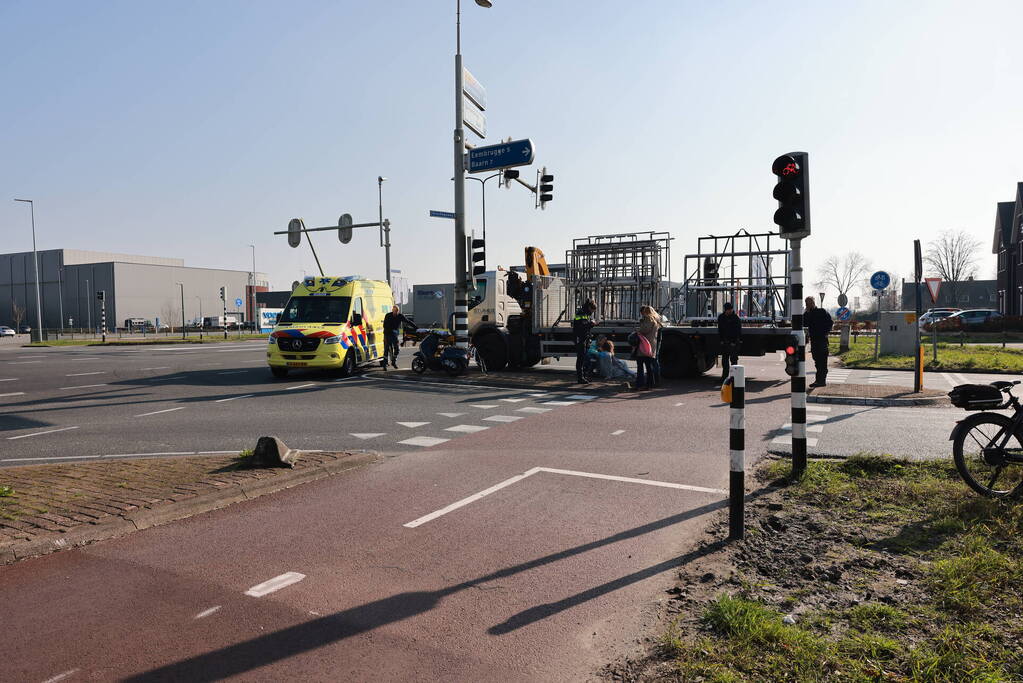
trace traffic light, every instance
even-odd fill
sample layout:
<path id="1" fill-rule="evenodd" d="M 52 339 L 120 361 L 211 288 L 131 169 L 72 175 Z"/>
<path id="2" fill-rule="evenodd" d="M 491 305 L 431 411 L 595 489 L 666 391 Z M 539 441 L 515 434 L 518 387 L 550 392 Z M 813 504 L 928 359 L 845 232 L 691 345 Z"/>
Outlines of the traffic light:
<path id="1" fill-rule="evenodd" d="M 785 360 L 785 370 L 786 374 L 793 377 L 798 375 L 799 369 L 798 360 L 796 356 L 796 348 L 792 346 L 788 346 L 785 350 L 786 355 Z"/>
<path id="2" fill-rule="evenodd" d="M 553 187 L 554 178 L 553 174 L 548 174 L 545 166 L 538 173 L 538 182 L 537 186 L 538 200 L 539 207 L 544 210 L 545 204 L 553 199 Z"/>
<path id="3" fill-rule="evenodd" d="M 226 301 L 226 296 L 225 287 L 220 287 L 220 297 L 222 301 Z"/>
<path id="4" fill-rule="evenodd" d="M 96 299 L 100 301 L 104 301 L 105 299 L 105 290 L 98 290 L 96 293 Z"/>
<path id="5" fill-rule="evenodd" d="M 506 188 L 510 187 L 510 181 L 518 179 L 520 174 L 519 170 L 515 169 L 506 169 L 503 171 L 503 175 L 501 179 L 499 179 L 499 184 L 503 184 Z"/>
<path id="6" fill-rule="evenodd" d="M 774 221 L 779 227 L 781 237 L 785 239 L 798 239 L 808 236 L 811 230 L 808 185 L 808 154 L 801 152 L 794 152 L 777 157 L 772 166 L 772 172 L 779 178 L 772 195 L 779 202 L 779 207 L 774 214 Z"/>
<path id="7" fill-rule="evenodd" d="M 486 270 L 485 259 L 485 241 L 481 239 L 472 238 L 471 243 L 472 279 L 475 280 L 480 279 Z"/>
<path id="8" fill-rule="evenodd" d="M 711 257 L 706 257 L 704 263 L 704 284 L 713 286 L 717 284 L 719 275 L 719 265 L 717 261 Z"/>

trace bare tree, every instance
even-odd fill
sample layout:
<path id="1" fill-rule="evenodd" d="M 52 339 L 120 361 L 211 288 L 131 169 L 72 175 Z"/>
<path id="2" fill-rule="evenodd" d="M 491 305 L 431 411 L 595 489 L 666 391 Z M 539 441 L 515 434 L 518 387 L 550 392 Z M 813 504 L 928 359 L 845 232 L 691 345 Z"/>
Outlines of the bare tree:
<path id="1" fill-rule="evenodd" d="M 16 302 L 12 299 L 12 316 L 15 330 L 17 331 L 25 317 L 26 309 L 23 307 L 18 306 Z"/>
<path id="2" fill-rule="evenodd" d="M 845 257 L 831 256 L 820 265 L 817 270 L 817 286 L 822 288 L 829 287 L 836 289 L 839 293 L 848 295 L 852 288 L 862 283 L 870 273 L 870 261 L 859 252 L 849 252 Z"/>
<path id="3" fill-rule="evenodd" d="M 931 275 L 942 278 L 942 287 L 947 287 L 954 306 L 958 299 L 959 284 L 974 277 L 977 269 L 977 254 L 981 243 L 962 230 L 946 230 L 941 233 L 938 238 L 928 243 L 924 260 Z"/>

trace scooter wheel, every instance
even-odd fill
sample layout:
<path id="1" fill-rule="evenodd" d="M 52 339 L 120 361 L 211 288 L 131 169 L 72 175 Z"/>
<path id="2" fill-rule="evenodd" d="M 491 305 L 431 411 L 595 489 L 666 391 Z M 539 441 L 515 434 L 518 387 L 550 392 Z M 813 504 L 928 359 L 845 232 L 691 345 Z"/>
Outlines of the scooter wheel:
<path id="1" fill-rule="evenodd" d="M 418 374 L 424 374 L 427 368 L 425 360 L 422 357 L 416 356 L 412 360 L 411 369 Z"/>

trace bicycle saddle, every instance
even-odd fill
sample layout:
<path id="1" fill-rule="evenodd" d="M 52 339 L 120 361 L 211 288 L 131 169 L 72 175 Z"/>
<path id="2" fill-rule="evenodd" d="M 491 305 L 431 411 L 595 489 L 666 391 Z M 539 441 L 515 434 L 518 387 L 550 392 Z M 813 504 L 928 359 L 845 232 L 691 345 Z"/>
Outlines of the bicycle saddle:
<path id="1" fill-rule="evenodd" d="M 1014 386 L 1020 384 L 1020 381 L 996 381 L 989 384 L 1003 392 Z"/>

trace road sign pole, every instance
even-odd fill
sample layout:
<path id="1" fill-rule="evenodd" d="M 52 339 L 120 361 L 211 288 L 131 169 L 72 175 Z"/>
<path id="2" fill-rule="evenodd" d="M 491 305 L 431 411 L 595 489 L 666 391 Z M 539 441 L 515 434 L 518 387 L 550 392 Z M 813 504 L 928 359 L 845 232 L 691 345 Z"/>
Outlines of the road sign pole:
<path id="1" fill-rule="evenodd" d="M 801 239 L 790 239 L 790 257 L 791 317 L 793 334 L 796 340 L 796 358 L 798 369 L 797 374 L 791 378 L 792 467 L 793 478 L 802 478 L 807 466 L 806 420 L 806 355 L 805 334 L 803 328 L 803 315 L 804 309 L 801 258 Z"/>
<path id="2" fill-rule="evenodd" d="M 923 347 L 920 341 L 920 319 L 922 312 L 921 288 L 922 266 L 921 245 L 920 240 L 914 240 L 914 266 L 916 301 L 916 328 L 915 349 L 914 392 L 919 393 L 923 387 L 922 367 L 923 369 Z"/>
<path id="3" fill-rule="evenodd" d="M 226 299 L 226 288 L 224 288 L 222 297 L 223 311 L 223 315 L 222 322 L 224 329 L 224 339 L 226 340 L 228 337 L 228 323 L 226 315 L 227 314 Z"/>
<path id="4" fill-rule="evenodd" d="M 466 282 L 467 278 L 466 217 L 464 191 L 465 187 L 463 108 L 463 70 L 459 35 L 455 58 L 455 127 L 453 139 L 454 165 L 455 258 L 454 303 L 454 331 L 457 347 L 468 349 L 468 307 Z"/>

